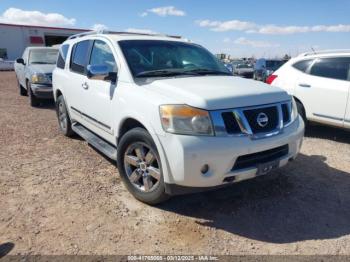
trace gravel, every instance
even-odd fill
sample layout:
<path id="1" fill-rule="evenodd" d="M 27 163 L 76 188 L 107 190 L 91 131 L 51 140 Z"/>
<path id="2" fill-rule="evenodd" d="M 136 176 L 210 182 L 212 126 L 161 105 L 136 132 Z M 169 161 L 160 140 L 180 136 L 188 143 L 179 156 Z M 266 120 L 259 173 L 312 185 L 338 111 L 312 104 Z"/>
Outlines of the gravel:
<path id="1" fill-rule="evenodd" d="M 12 246 L 9 254 L 94 254 L 98 255 L 119 254 L 238 254 L 350 254 L 350 137 L 347 131 L 321 126 L 310 126 L 307 131 L 302 150 L 297 160 L 268 176 L 240 183 L 218 191 L 175 197 L 158 207 L 150 207 L 135 200 L 126 190 L 120 180 L 116 166 L 78 137 L 70 139 L 60 134 L 53 104 L 48 102 L 38 108 L 31 108 L 27 97 L 20 97 L 14 72 L 0 72 L 0 201 L 1 205 L 0 220 L 0 250 L 5 246 Z"/>

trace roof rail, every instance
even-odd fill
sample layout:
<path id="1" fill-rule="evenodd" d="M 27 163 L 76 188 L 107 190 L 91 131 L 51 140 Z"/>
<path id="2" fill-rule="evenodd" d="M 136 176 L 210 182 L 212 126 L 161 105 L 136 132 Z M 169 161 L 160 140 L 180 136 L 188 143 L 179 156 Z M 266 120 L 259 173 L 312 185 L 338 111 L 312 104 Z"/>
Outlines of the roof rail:
<path id="1" fill-rule="evenodd" d="M 68 39 L 73 39 L 89 35 L 104 34 L 124 35 L 132 35 L 149 36 L 160 36 L 173 38 L 180 39 L 183 37 L 174 35 L 158 34 L 144 33 L 130 32 L 120 32 L 104 30 L 100 30 L 96 31 L 90 31 L 77 34 L 68 37 Z"/>
<path id="2" fill-rule="evenodd" d="M 326 50 L 312 51 L 303 53 L 298 56 L 300 57 L 314 55 L 318 54 L 322 54 L 337 53 L 350 53 L 350 49 L 335 49 L 331 50 Z"/>

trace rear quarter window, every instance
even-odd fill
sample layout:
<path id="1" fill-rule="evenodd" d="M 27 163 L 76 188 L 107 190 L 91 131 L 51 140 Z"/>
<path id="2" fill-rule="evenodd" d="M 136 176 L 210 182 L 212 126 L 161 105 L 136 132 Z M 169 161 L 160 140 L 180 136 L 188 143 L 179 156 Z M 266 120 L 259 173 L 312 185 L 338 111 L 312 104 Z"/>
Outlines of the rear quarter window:
<path id="1" fill-rule="evenodd" d="M 305 73 L 311 64 L 312 64 L 313 60 L 311 59 L 307 59 L 309 60 L 304 60 L 294 63 L 292 66 L 296 69 L 300 71 Z"/>

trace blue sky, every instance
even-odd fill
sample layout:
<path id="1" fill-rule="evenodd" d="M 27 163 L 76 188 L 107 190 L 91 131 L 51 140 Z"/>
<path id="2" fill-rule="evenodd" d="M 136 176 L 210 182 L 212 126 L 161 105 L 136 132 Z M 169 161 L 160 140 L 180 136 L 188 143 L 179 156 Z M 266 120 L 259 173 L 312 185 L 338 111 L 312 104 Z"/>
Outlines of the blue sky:
<path id="1" fill-rule="evenodd" d="M 287 53 L 293 55 L 305 51 L 309 51 L 311 47 L 318 49 L 350 48 L 350 0 L 324 0 L 320 1 L 306 0 L 282 0 L 246 1 L 220 0 L 212 1 L 178 0 L 174 1 L 162 0 L 117 0 L 113 1 L 53 0 L 21 0 L 0 0 L 0 22 L 35 24 L 81 28 L 104 27 L 113 30 L 143 30 L 170 34 L 181 35 L 205 46 L 215 53 L 222 52 L 231 54 L 236 57 L 253 55 L 257 57 L 264 56 L 273 57 Z"/>

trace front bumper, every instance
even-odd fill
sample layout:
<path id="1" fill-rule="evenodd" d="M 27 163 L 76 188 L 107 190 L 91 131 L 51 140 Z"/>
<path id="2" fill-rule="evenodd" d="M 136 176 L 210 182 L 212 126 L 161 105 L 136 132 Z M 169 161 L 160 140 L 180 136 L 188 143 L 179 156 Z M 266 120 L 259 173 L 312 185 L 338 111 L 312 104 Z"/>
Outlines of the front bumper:
<path id="1" fill-rule="evenodd" d="M 227 184 L 253 178 L 257 176 L 258 167 L 253 165 L 247 168 L 237 170 L 233 170 L 236 160 L 241 156 L 264 151 L 288 145 L 288 153 L 282 157 L 278 158 L 280 168 L 296 157 L 300 150 L 304 133 L 304 122 L 299 116 L 292 124 L 284 128 L 283 132 L 277 135 L 268 138 L 253 140 L 247 136 L 239 137 L 217 137 L 185 136 L 168 134 L 158 137 L 163 155 L 162 164 L 166 165 L 166 173 L 164 176 L 167 193 L 172 194 L 195 192 L 223 186 Z M 209 165 L 209 171 L 203 175 L 201 170 L 204 165 Z"/>
<path id="2" fill-rule="evenodd" d="M 34 95 L 39 98 L 46 99 L 52 99 L 53 97 L 53 91 L 52 84 L 31 84 L 31 88 L 33 92 Z"/>

